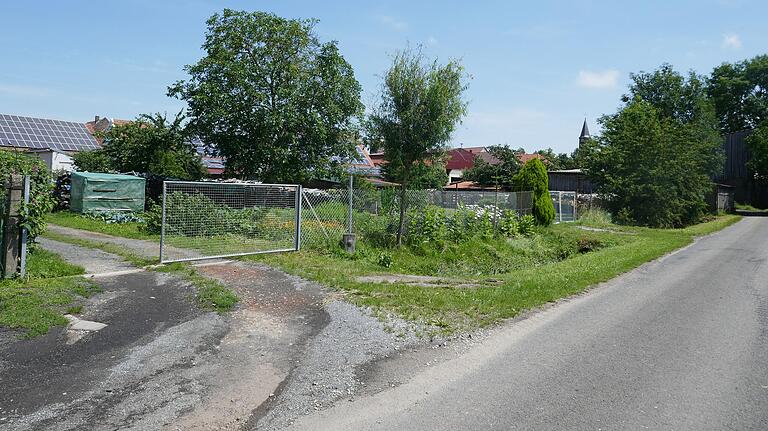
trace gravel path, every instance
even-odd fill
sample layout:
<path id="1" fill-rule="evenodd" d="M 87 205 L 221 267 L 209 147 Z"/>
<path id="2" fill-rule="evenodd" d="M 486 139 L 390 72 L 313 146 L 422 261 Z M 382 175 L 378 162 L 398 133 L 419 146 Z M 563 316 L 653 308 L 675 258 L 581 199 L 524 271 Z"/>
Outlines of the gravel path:
<path id="1" fill-rule="evenodd" d="M 42 248 L 57 254 L 69 263 L 83 267 L 87 274 L 98 274 L 133 269 L 134 267 L 119 256 L 99 250 L 82 247 L 41 237 L 36 240 Z"/>
<path id="2" fill-rule="evenodd" d="M 96 232 L 86 231 L 50 224 L 46 227 L 49 231 L 68 236 L 94 241 L 109 243 L 124 247 L 133 253 L 146 258 L 159 258 L 160 246 L 158 242 L 147 240 L 132 239 L 113 236 Z M 181 249 L 173 247 L 166 247 L 167 256 L 174 259 L 181 258 L 188 258 L 201 256 L 199 252 L 193 250 Z"/>

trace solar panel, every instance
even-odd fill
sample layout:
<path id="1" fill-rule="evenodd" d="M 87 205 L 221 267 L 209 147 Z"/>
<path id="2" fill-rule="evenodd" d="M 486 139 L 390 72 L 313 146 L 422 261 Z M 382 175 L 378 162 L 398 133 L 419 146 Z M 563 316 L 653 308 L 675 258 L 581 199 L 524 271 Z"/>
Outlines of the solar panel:
<path id="1" fill-rule="evenodd" d="M 62 151 L 79 151 L 97 149 L 99 145 L 84 124 L 57 120 L 23 117 L 12 115 L 0 114 L 0 146 L 5 146 L 40 149 L 50 148 Z"/>

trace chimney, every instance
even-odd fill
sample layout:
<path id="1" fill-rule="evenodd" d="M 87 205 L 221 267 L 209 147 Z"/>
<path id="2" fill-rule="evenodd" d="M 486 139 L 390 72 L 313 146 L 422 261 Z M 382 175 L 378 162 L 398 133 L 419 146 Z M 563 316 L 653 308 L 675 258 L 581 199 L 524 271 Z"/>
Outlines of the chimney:
<path id="1" fill-rule="evenodd" d="M 98 115 L 96 115 L 95 118 L 94 122 L 98 122 L 100 120 L 100 116 Z"/>

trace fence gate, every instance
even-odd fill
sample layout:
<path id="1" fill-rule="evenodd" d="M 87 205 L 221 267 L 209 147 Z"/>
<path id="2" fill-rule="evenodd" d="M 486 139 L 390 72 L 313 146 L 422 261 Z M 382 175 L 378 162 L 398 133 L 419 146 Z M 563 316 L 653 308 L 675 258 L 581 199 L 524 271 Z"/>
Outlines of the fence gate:
<path id="1" fill-rule="evenodd" d="M 301 185 L 205 182 L 166 181 L 163 185 L 162 212 L 162 226 L 160 248 L 160 263 L 206 259 L 275 252 L 296 251 L 300 248 L 301 228 Z"/>

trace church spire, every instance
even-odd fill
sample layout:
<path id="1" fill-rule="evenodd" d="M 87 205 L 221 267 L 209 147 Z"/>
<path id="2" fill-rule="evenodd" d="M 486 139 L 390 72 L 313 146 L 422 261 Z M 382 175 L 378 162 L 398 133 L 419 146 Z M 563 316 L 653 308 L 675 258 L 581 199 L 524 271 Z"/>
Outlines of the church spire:
<path id="1" fill-rule="evenodd" d="M 585 117 L 583 124 L 581 132 L 579 138 L 579 147 L 580 147 L 589 140 L 591 139 L 591 136 L 588 127 L 587 122 Z"/>

